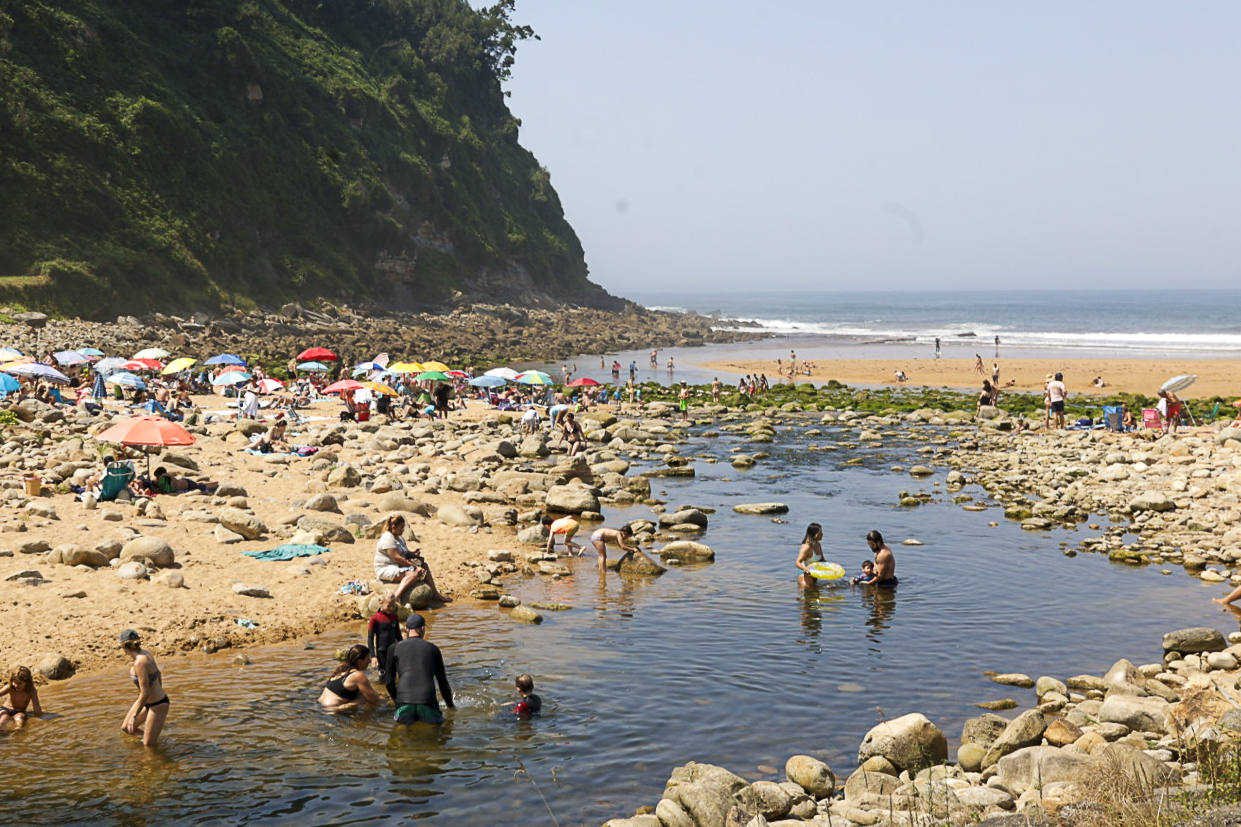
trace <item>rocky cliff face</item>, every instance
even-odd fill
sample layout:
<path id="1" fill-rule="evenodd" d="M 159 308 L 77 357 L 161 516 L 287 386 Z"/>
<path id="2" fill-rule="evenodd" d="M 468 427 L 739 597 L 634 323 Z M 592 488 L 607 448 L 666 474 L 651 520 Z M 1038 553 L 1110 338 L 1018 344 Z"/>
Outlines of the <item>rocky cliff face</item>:
<path id="1" fill-rule="evenodd" d="M 326 297 L 408 310 L 474 299 L 619 308 L 624 304 L 588 280 L 583 251 L 563 212 L 547 171 L 518 142 L 519 121 L 507 110 L 502 90 L 516 43 L 532 32 L 510 22 L 511 0 L 477 11 L 461 0 L 188 0 L 177 4 L 154 0 L 32 0 L 0 7 L 0 275 L 0 299 L 54 312 L 104 318 L 156 309 L 179 311 Z"/>

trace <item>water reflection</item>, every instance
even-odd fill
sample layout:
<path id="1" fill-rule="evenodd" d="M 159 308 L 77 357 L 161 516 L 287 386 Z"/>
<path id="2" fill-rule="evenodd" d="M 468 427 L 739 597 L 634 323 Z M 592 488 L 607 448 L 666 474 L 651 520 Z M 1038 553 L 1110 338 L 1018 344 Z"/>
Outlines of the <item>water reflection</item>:
<path id="1" fill-rule="evenodd" d="M 819 585 L 817 581 L 812 580 L 810 585 L 804 589 L 800 589 L 799 600 L 801 607 L 801 624 L 805 635 L 800 641 L 816 654 L 822 654 L 822 647 L 819 641 L 825 615 L 836 615 L 844 608 L 846 597 L 839 585 Z"/>
<path id="2" fill-rule="evenodd" d="M 868 610 L 868 616 L 865 623 L 868 628 L 866 636 L 871 643 L 878 644 L 884 631 L 890 627 L 895 611 L 898 587 L 884 588 L 869 586 L 864 586 L 859 589 L 862 595 L 862 603 Z"/>

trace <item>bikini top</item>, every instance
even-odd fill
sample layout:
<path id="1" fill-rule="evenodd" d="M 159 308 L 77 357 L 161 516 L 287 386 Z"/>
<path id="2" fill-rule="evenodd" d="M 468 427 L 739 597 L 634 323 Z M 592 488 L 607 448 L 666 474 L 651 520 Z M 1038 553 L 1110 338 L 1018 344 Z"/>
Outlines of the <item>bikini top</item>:
<path id="1" fill-rule="evenodd" d="M 344 674 L 327 682 L 326 687 L 328 689 L 338 696 L 347 701 L 351 701 L 356 699 L 361 691 L 357 689 L 350 689 L 345 686 L 345 680 L 357 670 L 351 670 Z"/>
<path id="2" fill-rule="evenodd" d="M 151 683 L 162 682 L 162 676 L 160 671 L 157 667 L 151 676 Z M 135 686 L 140 686 L 140 682 L 137 676 L 131 673 L 131 679 Z"/>

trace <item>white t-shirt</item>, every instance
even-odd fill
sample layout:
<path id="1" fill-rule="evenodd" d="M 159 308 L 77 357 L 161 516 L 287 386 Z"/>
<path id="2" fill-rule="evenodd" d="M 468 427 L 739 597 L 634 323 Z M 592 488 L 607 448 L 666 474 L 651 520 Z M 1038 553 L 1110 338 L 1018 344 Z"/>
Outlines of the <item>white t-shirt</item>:
<path id="1" fill-rule="evenodd" d="M 403 537 L 399 537 L 386 530 L 378 540 L 374 558 L 374 567 L 377 573 L 385 567 L 397 564 L 384 550 L 396 549 L 400 555 L 408 555 L 408 547 Z"/>
<path id="2" fill-rule="evenodd" d="M 1054 402 L 1061 402 L 1065 400 L 1067 396 L 1067 386 L 1061 381 L 1057 380 L 1053 380 L 1047 385 L 1049 401 Z"/>
<path id="3" fill-rule="evenodd" d="M 241 412 L 247 416 L 253 418 L 257 418 L 259 409 L 258 396 L 251 390 L 247 390 L 243 397 L 241 407 Z"/>
<path id="4" fill-rule="evenodd" d="M 530 424 L 537 424 L 540 418 L 537 410 L 533 408 L 529 408 L 522 417 L 522 422 Z"/>

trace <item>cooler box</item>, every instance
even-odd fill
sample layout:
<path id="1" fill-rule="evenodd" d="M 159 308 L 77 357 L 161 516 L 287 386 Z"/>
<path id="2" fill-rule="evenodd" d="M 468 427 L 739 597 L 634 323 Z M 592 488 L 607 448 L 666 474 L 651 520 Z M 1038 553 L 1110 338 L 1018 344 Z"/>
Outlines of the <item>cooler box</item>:
<path id="1" fill-rule="evenodd" d="M 359 422 L 365 422 L 369 421 L 370 415 L 370 403 L 356 403 L 356 420 Z"/>

